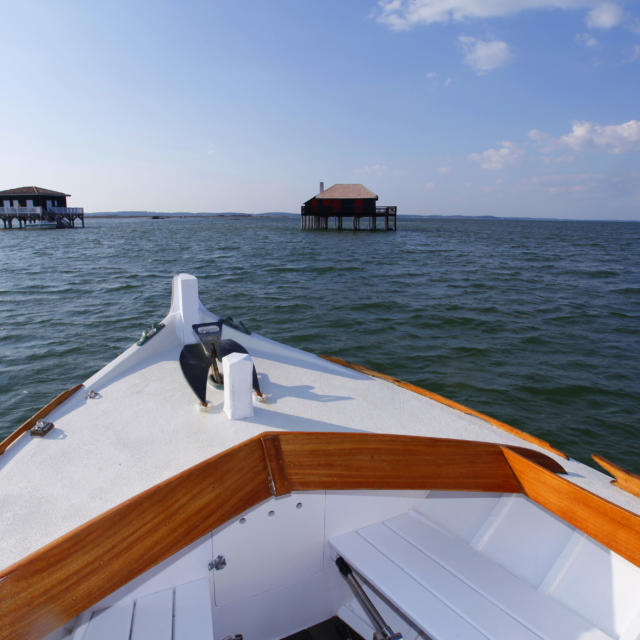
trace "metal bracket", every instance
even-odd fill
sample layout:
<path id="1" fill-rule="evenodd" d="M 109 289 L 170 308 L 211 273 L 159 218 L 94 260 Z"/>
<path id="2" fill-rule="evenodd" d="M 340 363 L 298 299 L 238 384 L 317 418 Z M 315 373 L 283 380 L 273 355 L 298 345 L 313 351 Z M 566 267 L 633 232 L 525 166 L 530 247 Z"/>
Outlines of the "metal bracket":
<path id="1" fill-rule="evenodd" d="M 33 436 L 39 436 L 41 437 L 45 435 L 54 427 L 54 423 L 44 420 L 38 420 L 34 426 L 30 430 L 30 434 Z"/>
<path id="2" fill-rule="evenodd" d="M 143 330 L 140 338 L 136 343 L 137 346 L 141 346 L 157 334 L 160 330 L 164 328 L 164 323 L 160 322 L 155 323 L 148 329 Z"/>
<path id="3" fill-rule="evenodd" d="M 403 635 L 399 632 L 394 632 L 384 619 L 366 593 L 353 573 L 351 568 L 348 564 L 341 556 L 336 559 L 336 564 L 340 572 L 345 578 L 351 587 L 357 599 L 372 621 L 376 629 L 373 636 L 373 640 L 403 640 Z"/>

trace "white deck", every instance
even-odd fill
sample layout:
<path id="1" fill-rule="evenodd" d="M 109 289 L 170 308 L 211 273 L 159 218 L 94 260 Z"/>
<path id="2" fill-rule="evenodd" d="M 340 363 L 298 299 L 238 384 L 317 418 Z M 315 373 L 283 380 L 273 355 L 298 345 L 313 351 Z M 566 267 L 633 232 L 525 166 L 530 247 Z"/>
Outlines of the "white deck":
<path id="1" fill-rule="evenodd" d="M 208 397 L 212 404 L 207 412 L 200 411 L 196 398 L 182 374 L 178 358 L 185 337 L 190 337 L 190 323 L 217 319 L 197 303 L 197 291 L 187 289 L 174 297 L 174 307 L 166 320 L 167 326 L 142 347 L 133 347 L 85 383 L 85 387 L 49 415 L 56 428 L 43 439 L 24 435 L 0 457 L 0 501 L 2 505 L 2 542 L 0 549 L 0 567 L 5 567 L 97 515 L 165 479 L 260 432 L 271 430 L 354 431 L 434 436 L 530 445 L 486 422 L 389 383 L 344 368 L 307 353 L 268 340 L 256 335 L 246 336 L 225 327 L 225 335 L 241 342 L 253 356 L 267 404 L 256 404 L 253 419 L 230 421 L 222 411 L 223 392 L 209 387 Z M 634 512 L 640 514 L 640 500 L 610 485 L 610 477 L 576 462 L 557 459 L 570 473 L 570 480 Z M 197 306 L 186 309 L 184 321 L 176 309 L 183 297 L 186 308 L 195 299 Z M 86 399 L 85 392 L 90 389 L 100 392 L 97 399 Z"/>

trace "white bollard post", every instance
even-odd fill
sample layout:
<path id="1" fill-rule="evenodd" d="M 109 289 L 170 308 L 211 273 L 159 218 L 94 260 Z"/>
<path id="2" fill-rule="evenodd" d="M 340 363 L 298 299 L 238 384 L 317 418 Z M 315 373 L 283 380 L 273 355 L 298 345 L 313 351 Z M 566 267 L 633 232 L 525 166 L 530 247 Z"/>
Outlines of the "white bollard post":
<path id="1" fill-rule="evenodd" d="M 238 353 L 232 353 L 222 358 L 224 385 L 224 411 L 229 419 L 234 420 L 252 417 L 254 413 L 252 398 L 252 385 L 253 363 L 251 358 L 248 354 Z"/>

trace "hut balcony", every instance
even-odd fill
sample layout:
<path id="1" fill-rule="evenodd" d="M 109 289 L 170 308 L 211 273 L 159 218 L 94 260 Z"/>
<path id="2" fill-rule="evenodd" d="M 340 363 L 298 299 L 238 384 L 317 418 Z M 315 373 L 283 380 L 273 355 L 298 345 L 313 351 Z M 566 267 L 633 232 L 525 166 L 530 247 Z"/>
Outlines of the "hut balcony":
<path id="1" fill-rule="evenodd" d="M 16 216 L 35 215 L 41 216 L 42 212 L 42 206 L 14 206 L 0 205 L 0 214 L 12 215 Z"/>

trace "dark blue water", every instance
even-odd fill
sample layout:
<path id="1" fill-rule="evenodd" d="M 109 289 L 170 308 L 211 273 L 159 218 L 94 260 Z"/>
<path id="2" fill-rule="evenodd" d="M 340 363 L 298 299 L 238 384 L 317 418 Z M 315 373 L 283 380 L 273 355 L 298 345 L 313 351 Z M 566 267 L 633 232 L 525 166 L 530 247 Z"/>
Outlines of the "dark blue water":
<path id="1" fill-rule="evenodd" d="M 593 451 L 640 473 L 640 223 L 491 220 L 401 220 L 398 233 L 300 232 L 295 219 L 89 220 L 87 229 L 64 231 L 0 231 L 0 436 L 11 431 L 56 394 L 88 377 L 137 339 L 142 329 L 166 315 L 170 300 L 170 276 L 186 271 L 199 277 L 202 302 L 215 312 L 242 319 L 257 332 L 310 351 L 336 355 L 427 388 L 546 439 L 572 456 L 587 461 Z"/>

